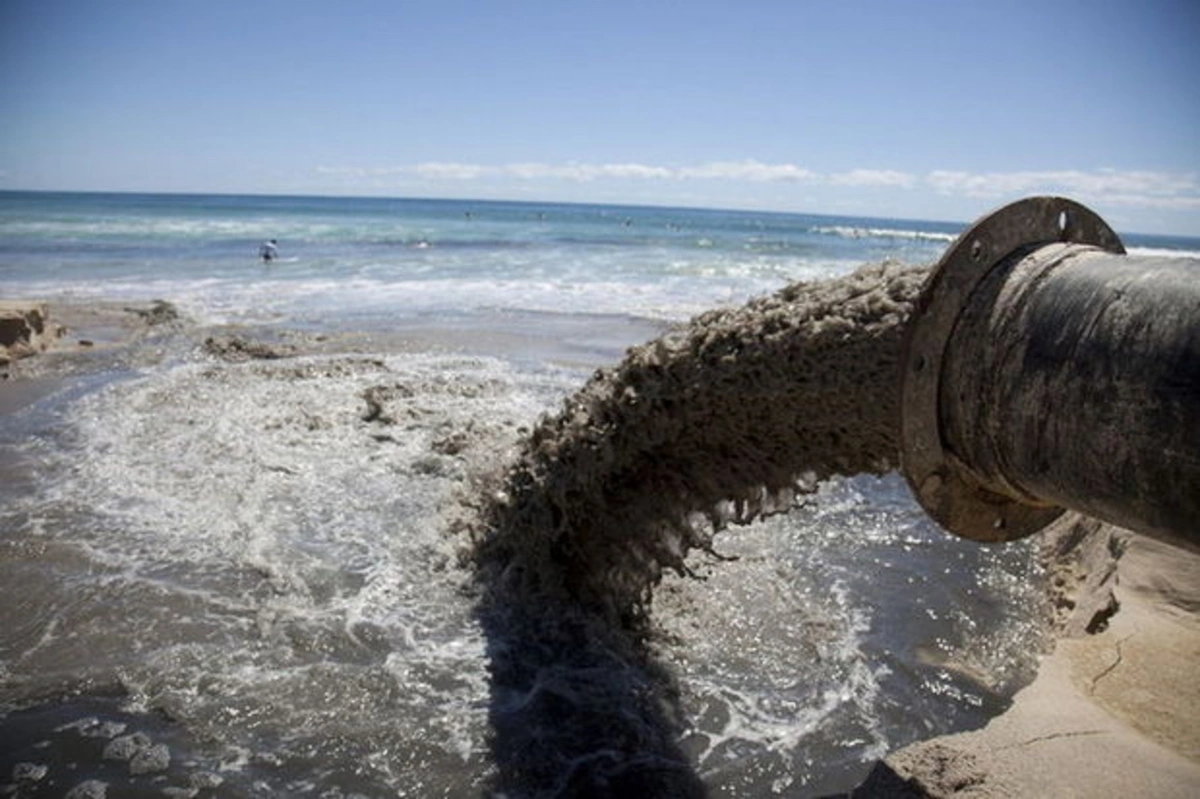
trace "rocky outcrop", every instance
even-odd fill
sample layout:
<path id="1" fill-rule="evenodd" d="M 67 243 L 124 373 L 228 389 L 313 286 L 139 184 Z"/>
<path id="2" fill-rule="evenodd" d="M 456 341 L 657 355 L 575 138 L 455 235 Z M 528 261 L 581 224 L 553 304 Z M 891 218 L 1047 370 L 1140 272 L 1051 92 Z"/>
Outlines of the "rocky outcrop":
<path id="1" fill-rule="evenodd" d="M 63 334 L 62 326 L 50 324 L 46 303 L 36 302 L 24 302 L 0 301 L 0 370 L 4 370 L 11 362 L 46 350 Z"/>

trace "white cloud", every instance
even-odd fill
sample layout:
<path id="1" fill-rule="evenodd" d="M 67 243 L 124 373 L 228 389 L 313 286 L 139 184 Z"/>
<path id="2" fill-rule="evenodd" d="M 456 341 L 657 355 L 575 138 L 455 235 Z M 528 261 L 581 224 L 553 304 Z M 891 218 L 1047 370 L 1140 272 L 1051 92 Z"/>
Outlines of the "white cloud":
<path id="1" fill-rule="evenodd" d="M 364 177 L 367 173 L 366 168 L 356 167 L 317 166 L 315 171 L 319 174 L 346 177 Z"/>
<path id="2" fill-rule="evenodd" d="M 754 160 L 745 160 L 736 162 L 717 162 L 675 170 L 675 176 L 686 179 L 748 180 L 758 182 L 773 182 L 777 181 L 798 182 L 819 180 L 819 176 L 807 169 L 789 163 L 779 164 L 767 164 Z"/>
<path id="3" fill-rule="evenodd" d="M 490 170 L 486 167 L 478 165 L 450 162 L 427 162 L 415 166 L 410 170 L 416 175 L 422 178 L 437 180 L 452 180 L 456 181 L 477 179 L 486 175 Z M 401 167 L 397 172 L 406 171 Z"/>
<path id="4" fill-rule="evenodd" d="M 830 184 L 857 187 L 880 187 L 909 188 L 915 184 L 917 180 L 915 176 L 909 173 L 893 170 L 865 169 L 856 169 L 845 172 L 830 175 Z"/>
<path id="5" fill-rule="evenodd" d="M 580 163 L 552 164 L 537 162 L 521 162 L 494 166 L 456 162 L 425 162 L 413 165 L 384 167 L 317 167 L 317 173 L 352 179 L 378 178 L 384 176 L 407 176 L 430 180 L 458 181 L 497 178 L 509 178 L 526 181 L 561 180 L 584 182 L 602 179 L 617 179 L 673 181 L 686 180 L 739 180 L 759 182 L 820 182 L 819 174 L 793 164 L 768 164 L 753 160 L 732 162 L 718 162 L 686 167 L 673 167 L 631 163 L 596 164 Z"/>
<path id="6" fill-rule="evenodd" d="M 602 168 L 603 177 L 649 179 L 668 179 L 672 177 L 672 172 L 669 168 L 632 163 L 627 164 L 617 164 L 607 165 Z"/>
<path id="7" fill-rule="evenodd" d="M 1093 171 L 1067 170 L 973 173 L 960 171 L 936 170 L 926 175 L 926 183 L 941 194 L 991 199 L 1036 193 L 1056 193 L 1078 198 L 1113 204 L 1183 210 L 1200 208 L 1200 182 L 1195 174 L 1131 170 L 1102 169 Z"/>
<path id="8" fill-rule="evenodd" d="M 673 176 L 670 169 L 634 163 L 608 164 L 599 165 L 571 163 L 563 165 L 555 165 L 532 162 L 506 165 L 495 169 L 499 174 L 525 180 L 550 179 L 589 181 L 602 178 L 635 179 L 668 179 Z"/>
<path id="9" fill-rule="evenodd" d="M 1115 206 L 1188 212 L 1200 210 L 1200 178 L 1194 173 L 1111 169 L 990 172 L 935 170 L 921 176 L 899 170 L 860 168 L 830 173 L 816 172 L 792 163 L 769 163 L 749 159 L 737 161 L 719 161 L 687 166 L 666 166 L 628 162 L 606 164 L 571 162 L 564 163 L 524 162 L 490 165 L 448 161 L 431 161 L 411 165 L 364 167 L 318 167 L 319 174 L 338 177 L 346 182 L 365 186 L 400 185 L 412 180 L 435 182 L 508 181 L 510 190 L 520 184 L 553 181 L 582 184 L 598 181 L 632 181 L 646 184 L 694 182 L 801 184 L 849 190 L 879 188 L 932 192 L 948 197 L 999 200 L 1044 193 L 1062 194 L 1081 201 Z"/>

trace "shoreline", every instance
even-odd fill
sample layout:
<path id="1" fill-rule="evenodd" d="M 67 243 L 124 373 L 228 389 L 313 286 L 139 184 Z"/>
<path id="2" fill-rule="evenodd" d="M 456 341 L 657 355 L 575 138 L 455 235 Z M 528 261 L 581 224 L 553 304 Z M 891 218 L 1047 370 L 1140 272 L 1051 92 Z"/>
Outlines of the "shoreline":
<path id="1" fill-rule="evenodd" d="M 1176 797 L 1200 795 L 1200 692 L 1192 675 L 1200 656 L 1200 553 L 1180 549 L 1096 522 L 1071 519 L 1041 533 L 1050 576 L 1050 601 L 1059 611 L 1054 651 L 1042 658 L 1033 682 L 1016 693 L 1011 706 L 981 729 L 942 736 L 901 748 L 885 757 L 852 796 L 999 797 L 1003 796 Z M 184 334 L 190 346 L 210 346 L 204 335 L 224 332 L 244 344 L 208 350 L 218 357 L 268 357 L 336 351 L 426 350 L 438 343 L 456 351 L 483 342 L 502 353 L 541 357 L 548 351 L 563 353 L 562 341 L 539 345 L 535 337 L 512 324 L 493 342 L 488 330 L 464 332 L 443 342 L 436 330 L 410 325 L 386 333 L 278 334 L 267 343 L 258 328 L 183 329 L 184 323 L 168 303 L 84 302 L 6 302 L 5 306 L 49 306 L 44 325 L 50 339 L 9 364 L 0 386 L 0 414 L 13 412 L 51 394 L 64 379 L 95 370 L 156 362 L 168 357 L 166 347 L 138 347 L 161 334 Z M 576 365 L 602 357 L 601 350 L 578 346 Z M 278 354 L 246 354 L 245 341 Z M 623 330 L 614 325 L 612 347 Z"/>
<path id="2" fill-rule="evenodd" d="M 132 303 L 111 301 L 0 300 L 0 319 L 8 320 L 8 334 L 0 340 L 0 415 L 14 413 L 54 393 L 68 378 L 115 370 L 153 363 L 165 356 L 158 348 L 136 348 L 157 333 L 178 328 L 178 315 L 173 306 L 162 301 Z"/>
<path id="3" fill-rule="evenodd" d="M 0 386 L 6 377 L 40 377 L 48 373 L 73 373 L 87 371 L 92 353 L 107 353 L 115 357 L 150 339 L 176 333 L 192 347 L 203 346 L 206 338 L 231 336 L 264 341 L 291 355 L 314 355 L 340 353 L 398 353 L 425 352 L 456 353 L 535 361 L 590 370 L 620 360 L 627 348 L 657 338 L 673 326 L 673 322 L 647 317 L 625 315 L 498 311 L 467 316 L 435 315 L 369 321 L 357 328 L 314 327 L 310 324 L 197 322 L 167 300 L 123 301 L 85 299 L 25 299 L 0 301 L 0 322 L 6 311 L 19 316 L 33 311 L 46 329 L 10 346 L 0 339 Z M 134 354 L 138 363 L 149 362 L 164 352 Z"/>
<path id="4" fill-rule="evenodd" d="M 953 797 L 987 799 L 1020 796 L 1183 799 L 1200 795 L 1200 690 L 1194 677 L 1200 654 L 1200 554 L 1079 516 L 1080 521 L 1054 525 L 1042 532 L 1062 591 L 1054 600 L 1064 612 L 1054 650 L 1042 658 L 1034 681 L 1014 695 L 1012 706 L 980 729 L 937 737 L 901 748 L 880 761 L 864 783 L 848 795 L 857 799 L 877 797 Z"/>

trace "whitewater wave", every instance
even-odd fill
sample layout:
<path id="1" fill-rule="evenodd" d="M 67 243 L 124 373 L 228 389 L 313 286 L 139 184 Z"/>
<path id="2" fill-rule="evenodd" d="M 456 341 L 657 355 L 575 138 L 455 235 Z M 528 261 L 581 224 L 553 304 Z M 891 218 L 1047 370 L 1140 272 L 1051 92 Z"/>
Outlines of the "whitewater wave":
<path id="1" fill-rule="evenodd" d="M 1157 247 L 1145 247 L 1133 246 L 1127 248 L 1127 253 L 1132 256 L 1151 257 L 1188 258 L 1200 261 L 1200 250 L 1177 249 Z"/>
<path id="2" fill-rule="evenodd" d="M 866 239 L 871 238 L 897 240 L 907 240 L 949 243 L 955 241 L 959 234 L 934 231 L 925 231 L 908 229 L 864 227 L 835 225 L 833 226 L 820 226 L 812 228 L 812 232 L 827 235 L 850 239 Z"/>

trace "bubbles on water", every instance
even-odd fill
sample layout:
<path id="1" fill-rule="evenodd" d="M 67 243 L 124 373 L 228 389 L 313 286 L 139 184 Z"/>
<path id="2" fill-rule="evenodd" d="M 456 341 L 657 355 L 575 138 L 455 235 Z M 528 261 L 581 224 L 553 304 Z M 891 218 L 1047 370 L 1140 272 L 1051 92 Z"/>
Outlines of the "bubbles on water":
<path id="1" fill-rule="evenodd" d="M 655 650 L 678 672 L 688 726 L 683 743 L 715 796 L 759 795 L 775 783 L 804 788 L 806 796 L 846 789 L 870 760 L 917 738 L 983 723 L 1030 674 L 1042 638 L 1036 610 L 1042 604 L 1032 549 L 1026 544 L 990 552 L 940 531 L 926 519 L 897 476 L 829 480 L 795 512 L 724 532 L 717 540 L 718 551 L 736 561 L 694 563 L 701 580 L 669 576 L 654 594 L 654 617 L 666 640 Z"/>
<path id="2" fill-rule="evenodd" d="M 424 771 L 430 784 L 462 784 L 461 775 L 440 774 L 448 761 L 483 772 L 485 661 L 448 527 L 475 461 L 495 459 L 567 378 L 551 369 L 520 375 L 499 361 L 451 356 L 306 358 L 230 364 L 199 362 L 112 386 L 78 404 L 61 462 L 49 469 L 43 495 L 29 501 L 32 513 L 53 512 L 58 521 L 22 532 L 61 552 L 42 563 L 67 575 L 60 584 L 42 585 L 38 595 L 56 597 L 39 621 L 41 646 L 25 647 L 11 668 L 26 695 L 50 691 L 82 672 L 119 683 L 136 706 L 168 713 L 202 735 L 249 752 L 248 767 L 261 768 L 269 754 L 280 773 L 367 760 L 377 763 L 365 785 L 390 778 L 407 787 Z M 165 752 L 151 748 L 129 757 L 149 769 Z M 383 410 L 371 417 L 365 396 L 370 391 Z"/>
<path id="3" fill-rule="evenodd" d="M 167 772 L 193 762 L 240 786 L 258 781 L 284 792 L 479 794 L 496 781 L 495 735 L 505 733 L 513 746 L 577 737 L 558 760 L 522 765 L 568 785 L 621 775 L 642 787 L 701 777 L 715 796 L 757 795 L 769 790 L 835 790 L 850 784 L 867 760 L 919 733 L 984 718 L 1010 679 L 994 680 L 1015 652 L 1029 652 L 1024 617 L 1012 609 L 1023 587 L 1022 556 L 985 555 L 973 544 L 957 550 L 927 525 L 896 478 L 825 482 L 814 497 L 762 491 L 722 507 L 729 517 L 802 505 L 791 513 L 716 535 L 712 553 L 691 553 L 686 566 L 703 580 L 668 577 L 653 596 L 649 667 L 622 639 L 591 622 L 524 607 L 519 622 L 489 629 L 477 610 L 478 588 L 458 565 L 459 530 L 478 476 L 512 458 L 525 427 L 581 382 L 579 371 L 452 355 L 338 356 L 229 363 L 206 360 L 154 371 L 80 400 L 64 423 L 61 456 L 46 463 L 45 483 L 11 518 L 15 535 L 32 548 L 24 585 L 37 602 L 9 660 L 1 699 L 10 706 L 75 685 L 112 685 L 128 711 L 162 713 L 196 738 L 177 742 L 127 720 L 108 739 L 142 733 L 167 748 Z M 641 713 L 628 746 L 643 753 L 631 761 L 588 745 L 589 733 L 616 728 Z M 520 624 L 559 624 L 563 651 L 537 653 L 538 635 L 520 635 Z M 662 707 L 663 687 L 678 697 Z M 975 652 L 979 639 L 999 642 Z"/>

